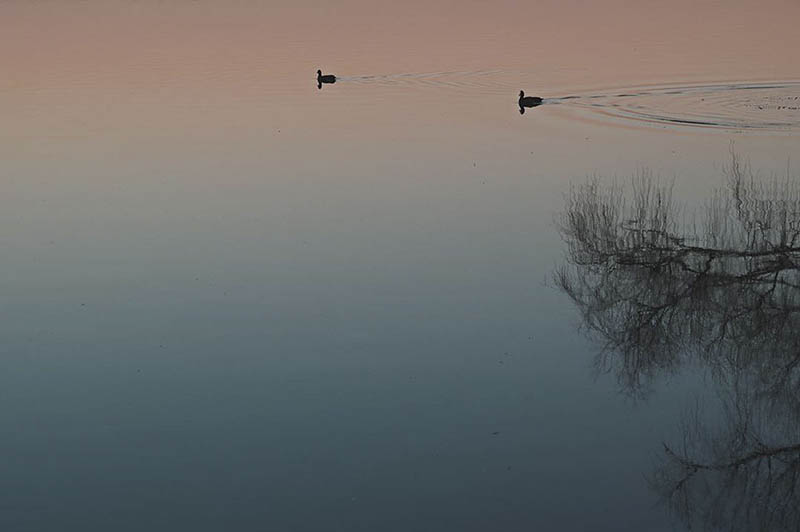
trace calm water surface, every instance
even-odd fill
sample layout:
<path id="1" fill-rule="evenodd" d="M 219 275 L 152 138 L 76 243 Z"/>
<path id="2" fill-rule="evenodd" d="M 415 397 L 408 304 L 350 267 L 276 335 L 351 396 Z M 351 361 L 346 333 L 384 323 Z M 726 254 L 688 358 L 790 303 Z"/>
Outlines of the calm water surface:
<path id="1" fill-rule="evenodd" d="M 222 530 L 683 530 L 692 522 L 700 529 L 796 530 L 798 500 L 790 482 L 798 470 L 796 294 L 794 235 L 800 146 L 800 5 L 791 1 L 747 2 L 451 2 L 90 2 L 9 2 L 0 3 L 0 245 L 0 338 L 0 520 L 3 530 Z M 544 97 L 543 105 L 518 113 L 517 93 Z M 731 150 L 741 158 L 742 189 L 731 185 Z M 339 76 L 337 83 L 317 89 L 316 69 Z M 769 466 L 779 481 L 752 481 Z M 672 210 L 654 200 L 671 188 Z"/>

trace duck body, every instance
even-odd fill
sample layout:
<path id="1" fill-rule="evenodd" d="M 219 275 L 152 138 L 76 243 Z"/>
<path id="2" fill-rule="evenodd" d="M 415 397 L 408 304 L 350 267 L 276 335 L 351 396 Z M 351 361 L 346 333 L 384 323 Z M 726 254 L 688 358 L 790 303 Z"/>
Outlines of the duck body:
<path id="1" fill-rule="evenodd" d="M 544 100 L 540 97 L 534 96 L 525 96 L 524 91 L 520 91 L 518 103 L 521 108 L 528 107 L 534 107 L 542 104 Z"/>
<path id="2" fill-rule="evenodd" d="M 329 84 L 336 83 L 336 76 L 331 74 L 327 75 L 322 75 L 322 71 L 318 69 L 317 74 L 317 82 L 320 89 L 323 83 Z"/>

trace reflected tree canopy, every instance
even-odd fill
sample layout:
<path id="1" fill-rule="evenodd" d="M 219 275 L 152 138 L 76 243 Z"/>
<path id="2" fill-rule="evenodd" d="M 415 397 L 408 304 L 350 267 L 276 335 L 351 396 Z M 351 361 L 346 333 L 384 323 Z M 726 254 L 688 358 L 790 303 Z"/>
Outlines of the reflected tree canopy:
<path id="1" fill-rule="evenodd" d="M 734 530 L 800 530 L 800 180 L 787 177 L 761 181 L 734 153 L 725 169 L 726 184 L 707 199 L 700 215 L 689 215 L 673 201 L 672 185 L 662 183 L 644 170 L 627 187 L 617 184 L 604 186 L 595 178 L 570 190 L 558 225 L 567 249 L 566 263 L 555 273 L 555 282 L 574 302 L 590 335 L 603 343 L 597 362 L 598 369 L 614 371 L 624 391 L 637 396 L 646 395 L 654 378 L 689 364 L 709 367 L 723 399 L 725 414 L 723 423 L 706 424 L 699 410 L 685 418 L 681 442 L 665 444 L 650 482 L 671 508 L 691 528 Z"/>

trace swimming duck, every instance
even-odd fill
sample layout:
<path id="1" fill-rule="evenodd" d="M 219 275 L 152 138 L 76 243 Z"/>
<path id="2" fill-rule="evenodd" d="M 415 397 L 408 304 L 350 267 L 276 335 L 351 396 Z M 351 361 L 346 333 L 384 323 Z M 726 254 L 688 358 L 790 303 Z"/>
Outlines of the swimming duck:
<path id="1" fill-rule="evenodd" d="M 541 97 L 531 96 L 525 96 L 523 91 L 521 90 L 519 94 L 519 99 L 518 101 L 520 109 L 520 113 L 523 114 L 525 107 L 535 107 L 540 105 L 543 103 L 543 99 Z"/>
<path id="2" fill-rule="evenodd" d="M 335 75 L 322 75 L 322 70 L 317 70 L 317 76 L 318 88 L 322 88 L 321 87 L 323 83 L 335 83 L 336 79 Z"/>

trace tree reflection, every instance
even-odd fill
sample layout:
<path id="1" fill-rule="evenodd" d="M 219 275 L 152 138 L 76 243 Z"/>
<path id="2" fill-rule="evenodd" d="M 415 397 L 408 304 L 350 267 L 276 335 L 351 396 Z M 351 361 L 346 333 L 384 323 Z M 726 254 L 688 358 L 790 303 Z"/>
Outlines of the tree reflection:
<path id="1" fill-rule="evenodd" d="M 664 444 L 663 451 L 649 480 L 651 486 L 666 502 L 670 510 L 690 528 L 739 531 L 797 531 L 800 527 L 800 424 L 797 417 L 796 389 L 794 400 L 783 403 L 765 401 L 746 387 L 735 388 L 724 402 L 725 410 L 720 426 L 703 423 L 699 410 L 685 420 L 680 441 L 677 445 Z"/>
<path id="2" fill-rule="evenodd" d="M 714 193 L 704 205 L 700 216 L 690 216 L 673 200 L 672 187 L 642 170 L 632 181 L 630 189 L 615 183 L 604 188 L 596 178 L 571 189 L 558 225 L 567 248 L 567 263 L 555 273 L 555 281 L 580 310 L 585 328 L 604 345 L 597 359 L 598 369 L 613 370 L 626 393 L 645 396 L 654 378 L 690 363 L 710 367 L 724 399 L 725 421 L 721 426 L 704 424 L 699 411 L 686 418 L 681 445 L 666 445 L 650 482 L 688 526 L 735 530 L 800 530 L 800 293 L 800 181 L 790 178 L 761 181 L 734 153 L 725 169 L 727 185 Z"/>

